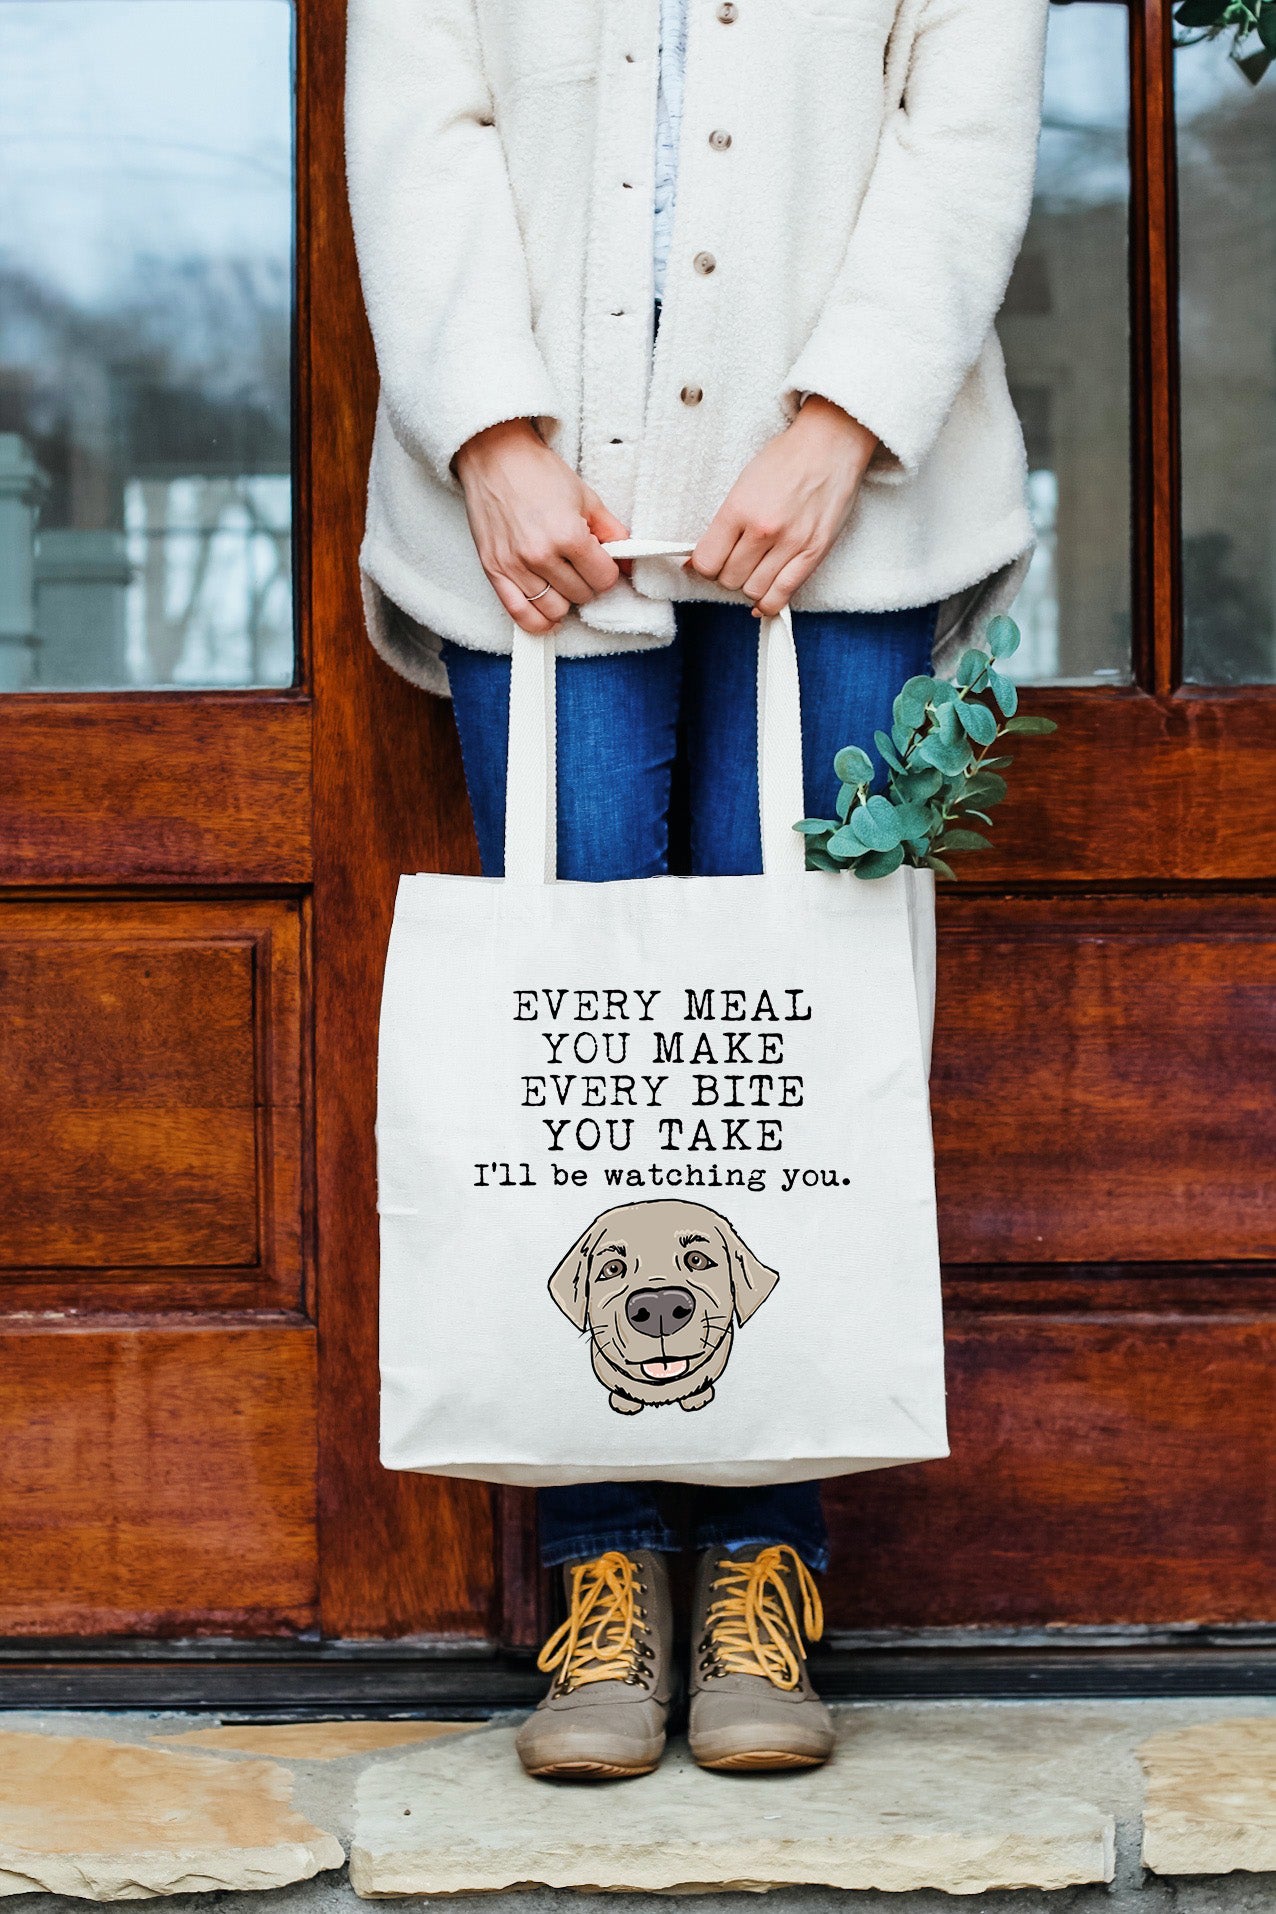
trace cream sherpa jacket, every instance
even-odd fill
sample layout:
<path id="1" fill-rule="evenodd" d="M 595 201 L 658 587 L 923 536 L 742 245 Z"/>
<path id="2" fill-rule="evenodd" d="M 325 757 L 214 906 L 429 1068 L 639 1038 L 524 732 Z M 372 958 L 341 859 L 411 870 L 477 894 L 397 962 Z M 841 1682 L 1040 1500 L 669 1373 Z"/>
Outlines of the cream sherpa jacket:
<path id="1" fill-rule="evenodd" d="M 475 431 L 515 416 L 530 416 L 637 537 L 695 539 L 751 456 L 791 418 L 804 393 L 824 394 L 883 441 L 843 535 L 793 603 L 805 609 L 890 609 L 944 600 L 936 651 L 941 668 L 979 618 L 1010 601 L 1031 550 L 1023 446 L 993 325 L 1029 212 L 1038 128 L 1047 0 L 691 0 L 678 197 L 661 328 L 652 363 L 652 224 L 660 0 L 351 0 L 346 111 L 349 189 L 362 281 L 382 379 L 361 564 L 371 640 L 411 680 L 446 693 L 437 639 L 507 652 L 510 624 L 479 564 L 450 460 Z M 669 642 L 674 630 L 672 599 L 726 594 L 650 559 L 561 628 L 564 655 L 612 652 Z"/>

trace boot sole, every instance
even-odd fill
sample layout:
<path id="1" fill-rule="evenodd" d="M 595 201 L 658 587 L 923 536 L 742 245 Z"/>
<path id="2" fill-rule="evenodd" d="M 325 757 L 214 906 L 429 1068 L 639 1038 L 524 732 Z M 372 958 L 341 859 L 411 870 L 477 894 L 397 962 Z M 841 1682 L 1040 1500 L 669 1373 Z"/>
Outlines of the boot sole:
<path id="1" fill-rule="evenodd" d="M 697 1756 L 697 1764 L 703 1769 L 714 1771 L 739 1772 L 773 1772 L 818 1767 L 826 1764 L 829 1756 L 801 1754 L 789 1751 L 756 1749 L 711 1759 Z"/>
<path id="2" fill-rule="evenodd" d="M 556 1761 L 526 1768 L 526 1772 L 535 1778 L 578 1780 L 605 1780 L 638 1777 L 652 1773 L 658 1765 L 657 1761 L 636 1765 L 593 1760 Z"/>

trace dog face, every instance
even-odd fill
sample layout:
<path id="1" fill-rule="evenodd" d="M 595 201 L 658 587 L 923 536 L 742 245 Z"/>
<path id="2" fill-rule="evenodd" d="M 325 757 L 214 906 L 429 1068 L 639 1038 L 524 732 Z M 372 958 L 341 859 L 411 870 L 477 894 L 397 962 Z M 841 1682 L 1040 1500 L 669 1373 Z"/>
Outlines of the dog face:
<path id="1" fill-rule="evenodd" d="M 712 1399 L 714 1382 L 726 1366 L 736 1322 L 745 1323 L 774 1289 L 779 1275 L 754 1257 L 728 1220 L 707 1207 L 679 1200 L 655 1200 L 624 1205 L 604 1212 L 590 1224 L 554 1272 L 548 1287 L 554 1301 L 580 1331 L 589 1330 L 594 1371 L 611 1391 L 612 1407 L 629 1414 L 644 1405 L 680 1402 L 685 1408 L 700 1408 Z"/>

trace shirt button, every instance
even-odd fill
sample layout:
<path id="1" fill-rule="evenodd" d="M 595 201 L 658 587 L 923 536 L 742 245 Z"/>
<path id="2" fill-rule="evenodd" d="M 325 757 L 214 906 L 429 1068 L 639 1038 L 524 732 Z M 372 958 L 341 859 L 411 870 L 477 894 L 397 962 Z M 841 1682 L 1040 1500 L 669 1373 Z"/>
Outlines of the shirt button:
<path id="1" fill-rule="evenodd" d="M 693 261 L 694 268 L 699 273 L 706 276 L 712 273 L 716 267 L 716 257 L 709 252 L 703 251 L 696 254 Z"/>
<path id="2" fill-rule="evenodd" d="M 688 406 L 697 406 L 703 398 L 703 392 L 700 386 L 693 384 L 687 384 L 681 390 L 680 396 L 682 403 Z"/>
<path id="3" fill-rule="evenodd" d="M 719 151 L 729 149 L 732 143 L 732 137 L 729 132 L 722 130 L 714 130 L 709 137 L 709 143 L 712 149 Z"/>
<path id="4" fill-rule="evenodd" d="M 738 7 L 729 0 L 725 0 L 717 9 L 717 19 L 724 24 L 731 24 L 738 18 Z"/>

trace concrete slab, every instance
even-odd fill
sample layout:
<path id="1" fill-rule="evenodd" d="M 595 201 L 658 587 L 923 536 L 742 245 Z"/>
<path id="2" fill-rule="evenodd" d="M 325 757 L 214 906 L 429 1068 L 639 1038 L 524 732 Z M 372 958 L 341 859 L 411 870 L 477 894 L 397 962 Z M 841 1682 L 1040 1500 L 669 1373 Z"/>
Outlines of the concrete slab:
<path id="1" fill-rule="evenodd" d="M 227 1724 L 159 1735 L 152 1738 L 169 1746 L 195 1747 L 211 1753 L 246 1753 L 303 1762 L 342 1760 L 418 1744 L 472 1730 L 475 1724 L 434 1721 L 337 1720 L 272 1724 Z"/>
<path id="2" fill-rule="evenodd" d="M 268 1889 L 303 1880 L 344 1863 L 343 1847 L 336 1837 L 306 1819 L 291 1806 L 292 1779 L 285 1769 L 263 1761 L 230 1763 L 213 1758 L 134 1747 L 104 1739 L 0 1732 L 0 1896 L 38 1889 L 103 1902 L 224 1889 Z"/>
<path id="3" fill-rule="evenodd" d="M 1235 1870 L 1276 1870 L 1276 1717 L 1227 1719 L 1161 1734 L 1144 1742 L 1137 1751 L 1146 1776 L 1142 1852 L 1144 1865 L 1160 1875 L 1219 1875 Z"/>
<path id="4" fill-rule="evenodd" d="M 824 1770 L 773 1777 L 709 1774 L 696 1768 L 682 1743 L 671 1748 L 657 1773 L 639 1782 L 556 1788 L 524 1777 L 516 1761 L 512 1726 L 495 1726 L 460 1741 L 382 1762 L 359 1778 L 350 1866 L 351 1883 L 361 1898 L 494 1891 L 522 1886 L 649 1892 L 721 1890 L 797 1885 L 904 1892 L 929 1887 L 960 1895 L 1026 1887 L 1056 1889 L 1113 1878 L 1116 1827 L 1110 1806 L 1089 1786 L 1059 1710 L 892 1708 L 840 1709 L 838 1751 Z M 1059 1772 L 1065 1752 L 1074 1756 L 1066 1786 Z"/>

